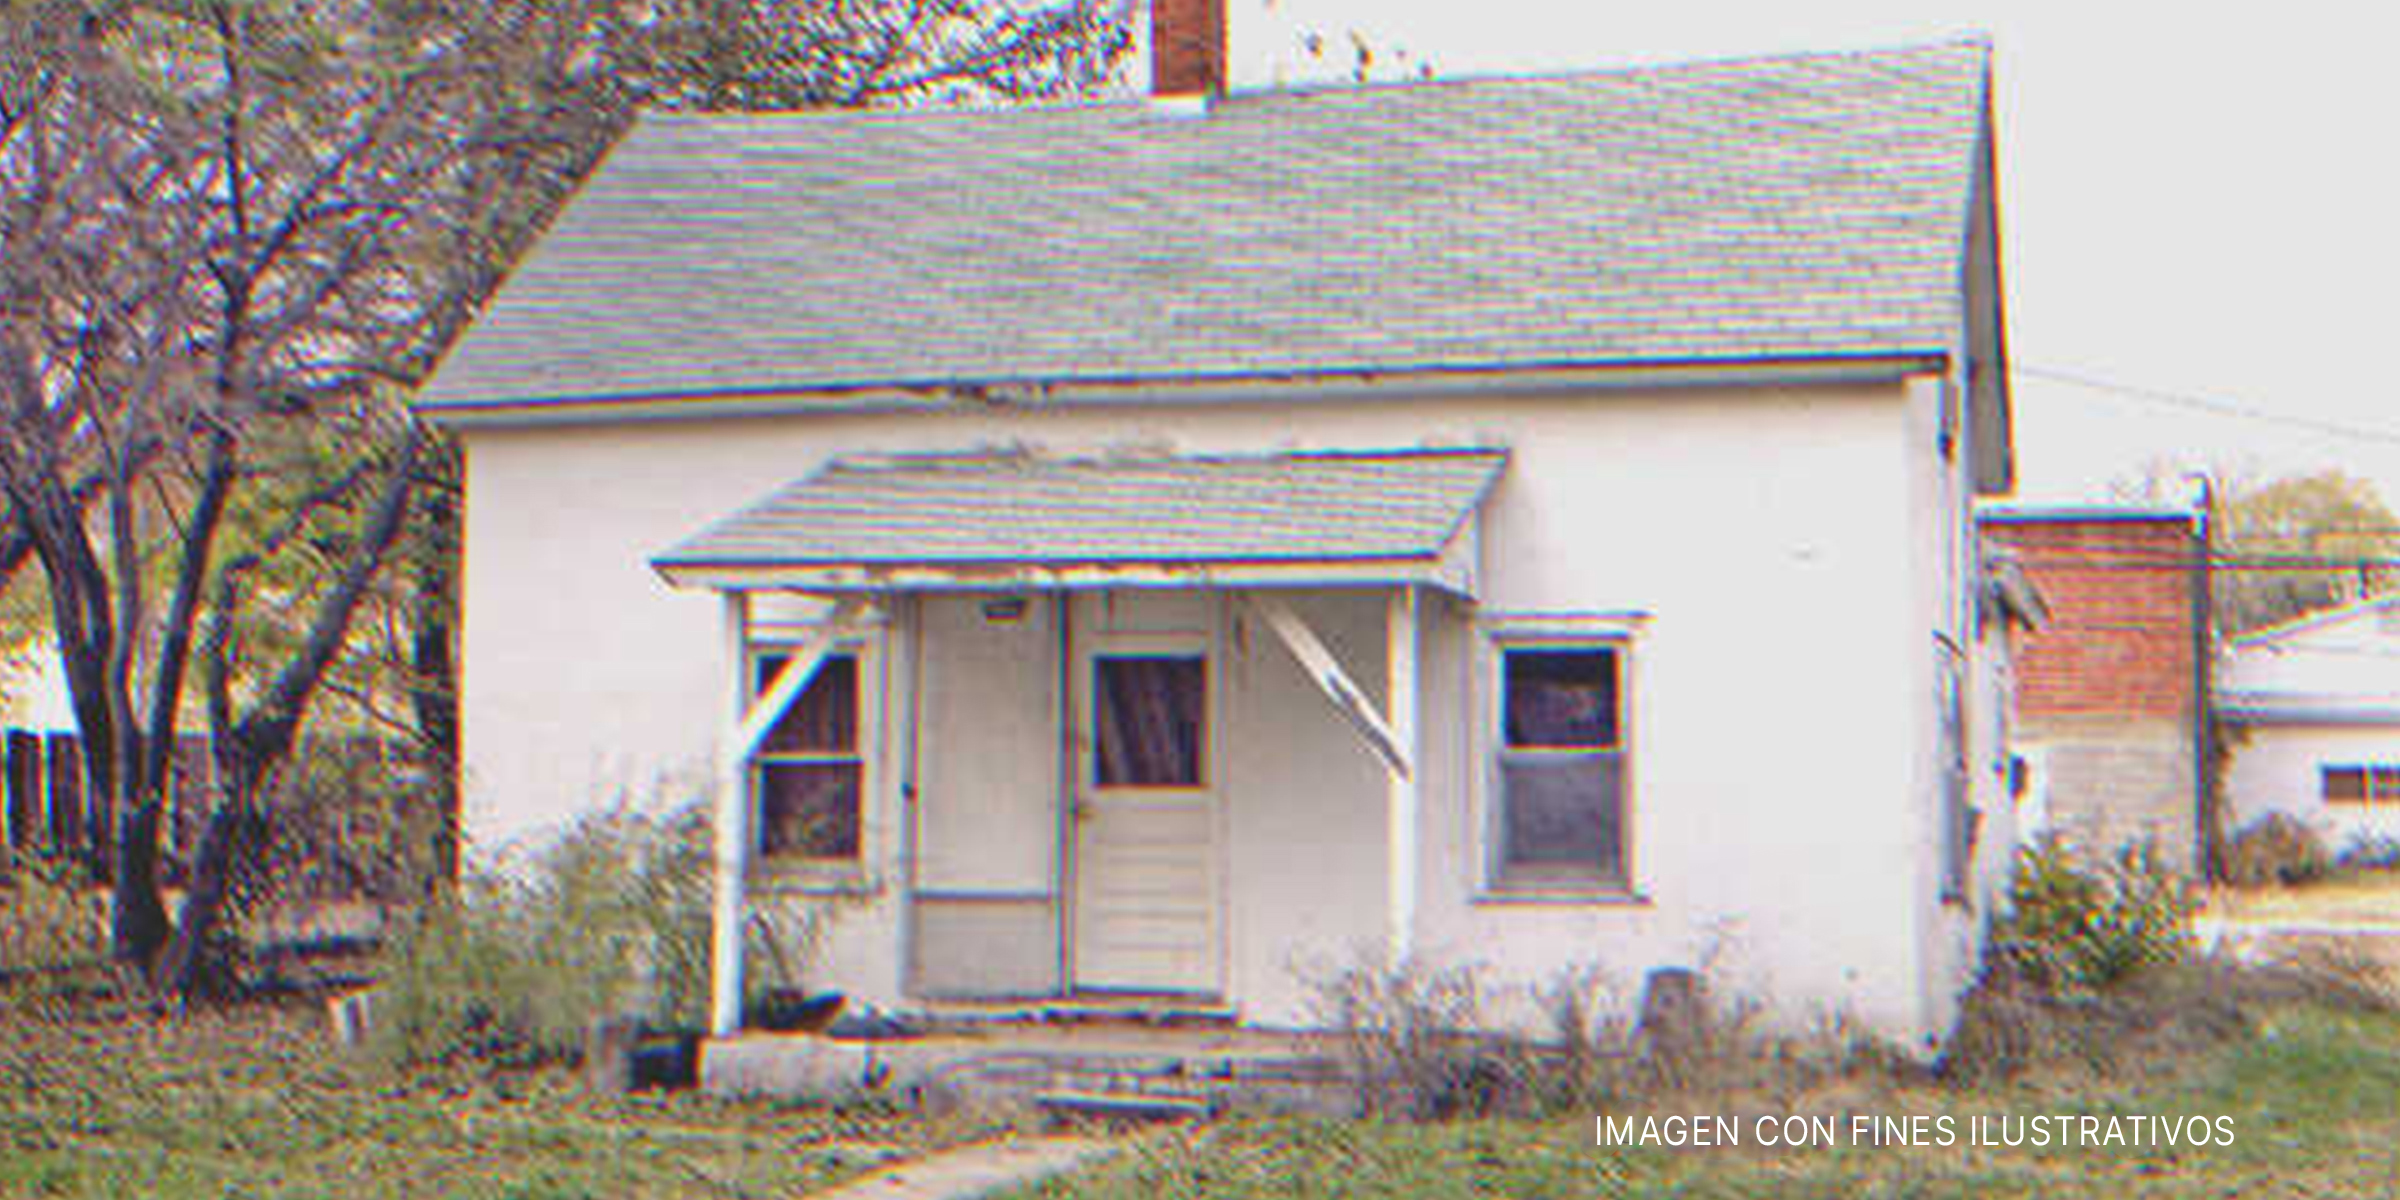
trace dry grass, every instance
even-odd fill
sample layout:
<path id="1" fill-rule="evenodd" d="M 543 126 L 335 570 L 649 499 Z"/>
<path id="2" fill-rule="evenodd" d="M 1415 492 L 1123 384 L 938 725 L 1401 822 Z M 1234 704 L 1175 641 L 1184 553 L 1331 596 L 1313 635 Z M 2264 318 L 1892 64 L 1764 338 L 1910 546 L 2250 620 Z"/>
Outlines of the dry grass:
<path id="1" fill-rule="evenodd" d="M 1938 1147 L 1785 1150 L 1756 1147 L 1670 1150 L 1595 1147 L 1592 1118 L 1463 1121 L 1429 1126 L 1390 1122 L 1253 1121 L 1195 1130 L 1145 1146 L 1134 1156 L 1017 1193 L 1047 1200 L 1371 1197 L 1446 1200 L 1501 1196 L 1739 1198 L 2053 1197 L 2074 1200 L 2135 1196 L 2183 1200 L 2237 1196 L 2308 1196 L 2336 1200 L 2390 1197 L 2400 1168 L 2400 1015 L 2283 1001 L 2260 1009 L 2246 1032 L 2228 1039 L 2159 1046 L 2112 1074 L 2067 1069 L 1974 1090 L 1898 1073 L 1828 1080 L 1808 1092 L 1775 1099 L 1770 1111 L 1824 1111 L 1936 1116 L 2200 1114 L 2229 1117 L 2236 1135 L 2231 1147 Z M 1668 1111 L 1758 1115 L 1758 1098 L 1692 1095 Z"/>
<path id="2" fill-rule="evenodd" d="M 450 1071 L 398 1080 L 330 1045 L 315 1006 L 245 1006 L 161 1019 L 139 1006 L 88 997 L 69 1000 L 23 988 L 0 998 L 0 1196 L 338 1198 L 346 1200 L 423 1197 L 557 1198 L 795 1196 L 905 1154 L 991 1132 L 966 1120 L 934 1122 L 899 1113 L 715 1100 L 693 1094 L 602 1097 L 579 1092 L 565 1071 Z"/>
<path id="3" fill-rule="evenodd" d="M 2202 916 L 2228 922 L 2261 924 L 2290 923 L 2346 925 L 2378 925 L 2400 927 L 2400 871 L 2353 872 L 2305 886 L 2212 889 Z"/>

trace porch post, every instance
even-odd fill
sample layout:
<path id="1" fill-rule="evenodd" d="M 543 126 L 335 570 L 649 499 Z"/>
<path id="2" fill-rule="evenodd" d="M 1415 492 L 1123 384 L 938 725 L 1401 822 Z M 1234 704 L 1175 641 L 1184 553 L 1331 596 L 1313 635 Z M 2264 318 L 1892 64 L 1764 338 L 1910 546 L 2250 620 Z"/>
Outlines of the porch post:
<path id="1" fill-rule="evenodd" d="M 1406 583 L 1393 590 L 1388 603 L 1387 646 L 1388 725 L 1411 769 L 1387 768 L 1388 950 L 1393 967 L 1406 962 L 1414 952 L 1418 895 L 1420 800 L 1419 779 L 1423 763 L 1419 724 L 1420 697 L 1418 663 L 1420 612 L 1420 588 Z"/>
<path id="2" fill-rule="evenodd" d="M 723 594 L 723 638 L 729 673 L 721 731 L 715 794 L 715 876 L 712 953 L 710 1027 L 713 1036 L 728 1037 L 739 1030 L 744 987 L 743 936 L 747 851 L 750 839 L 745 754 L 741 733 L 748 706 L 746 670 L 748 600 L 745 592 L 729 591 Z"/>

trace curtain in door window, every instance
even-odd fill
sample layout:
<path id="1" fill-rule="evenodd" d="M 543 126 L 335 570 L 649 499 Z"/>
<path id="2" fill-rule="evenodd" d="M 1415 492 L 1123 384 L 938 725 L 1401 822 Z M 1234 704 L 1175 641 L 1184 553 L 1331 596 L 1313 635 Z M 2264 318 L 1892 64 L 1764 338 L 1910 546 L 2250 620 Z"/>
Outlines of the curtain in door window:
<path id="1" fill-rule="evenodd" d="M 1100 786 L 1155 787 L 1200 786 L 1205 745 L 1206 662 L 1200 657 L 1105 657 L 1094 660 L 1095 782 Z"/>

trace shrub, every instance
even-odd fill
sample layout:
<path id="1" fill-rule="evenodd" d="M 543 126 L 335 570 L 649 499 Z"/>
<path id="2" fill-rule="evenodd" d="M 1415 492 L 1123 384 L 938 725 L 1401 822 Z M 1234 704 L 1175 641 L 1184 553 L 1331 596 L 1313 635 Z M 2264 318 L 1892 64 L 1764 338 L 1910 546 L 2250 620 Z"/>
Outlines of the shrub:
<path id="1" fill-rule="evenodd" d="M 1993 961 L 2026 983 L 2052 993 L 2082 992 L 2109 987 L 2146 968 L 2182 961 L 2193 945 L 2190 921 L 2199 906 L 2195 888 L 2145 844 L 2130 845 L 2102 864 L 2084 865 L 2055 839 L 2046 839 L 2019 852 L 2010 885 L 2008 909 L 1994 921 L 1990 932 Z"/>
<path id="2" fill-rule="evenodd" d="M 2332 872 L 2335 863 L 2318 832 L 2306 824 L 2283 813 L 2273 813 L 2254 821 L 2228 838 L 2223 855 L 2224 881 L 2237 886 L 2296 885 L 2322 880 Z"/>
<path id="3" fill-rule="evenodd" d="M 2371 831 L 2359 831 L 2347 842 L 2337 856 L 2337 863 L 2343 869 L 2353 871 L 2400 871 L 2400 840 Z"/>
<path id="4" fill-rule="evenodd" d="M 605 1017 L 634 1015 L 662 1025 L 696 1026 L 704 1017 L 708 991 L 710 864 L 705 806 L 694 805 L 657 817 L 621 807 L 580 820 L 520 873 L 478 875 L 430 903 L 401 935 L 385 972 L 373 1038 L 379 1055 L 396 1067 L 480 1057 L 518 1063 L 572 1055 L 589 1025 Z"/>

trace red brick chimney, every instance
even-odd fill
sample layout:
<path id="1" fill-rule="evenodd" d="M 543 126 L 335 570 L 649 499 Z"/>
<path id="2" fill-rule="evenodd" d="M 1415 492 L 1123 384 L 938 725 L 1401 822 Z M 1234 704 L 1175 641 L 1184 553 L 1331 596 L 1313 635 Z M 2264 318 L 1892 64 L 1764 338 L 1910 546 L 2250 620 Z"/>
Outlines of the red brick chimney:
<path id="1" fill-rule="evenodd" d="M 1227 76 L 1227 38 L 1224 0 L 1151 0 L 1151 94 L 1155 97 L 1219 96 L 1225 92 Z"/>

